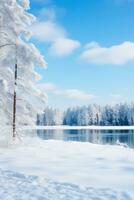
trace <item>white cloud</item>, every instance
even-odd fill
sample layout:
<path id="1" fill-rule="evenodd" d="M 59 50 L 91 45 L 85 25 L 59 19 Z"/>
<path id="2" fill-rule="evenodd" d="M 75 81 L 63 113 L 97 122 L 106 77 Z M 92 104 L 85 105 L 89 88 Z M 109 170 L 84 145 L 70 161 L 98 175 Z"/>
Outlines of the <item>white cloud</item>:
<path id="1" fill-rule="evenodd" d="M 92 42 L 86 45 L 84 52 L 81 54 L 81 58 L 89 63 L 98 64 L 111 64 L 120 65 L 125 64 L 131 61 L 134 61 L 134 43 L 132 42 L 127 41 L 119 45 L 115 45 L 110 47 L 101 47 L 98 43 L 94 42 Z"/>
<path id="2" fill-rule="evenodd" d="M 49 9 L 45 7 L 46 8 L 41 9 L 39 12 L 39 18 L 44 19 L 51 20 L 55 20 L 56 18 L 56 14 L 54 8 L 49 8 Z"/>
<path id="3" fill-rule="evenodd" d="M 57 39 L 51 46 L 49 49 L 49 53 L 52 55 L 59 57 L 65 56 L 70 54 L 76 49 L 80 47 L 80 43 L 77 41 L 66 38 L 60 38 L 62 39 Z"/>
<path id="4" fill-rule="evenodd" d="M 49 21 L 41 21 L 43 22 L 38 22 L 34 24 L 31 28 L 34 34 L 34 37 L 38 39 L 39 41 L 44 42 L 54 42 L 58 39 L 60 38 L 64 38 L 66 34 L 64 29 L 56 24 L 56 23 Z"/>
<path id="5" fill-rule="evenodd" d="M 62 94 L 63 94 L 63 96 L 67 97 L 67 98 L 76 100 L 85 101 L 89 101 L 95 97 L 94 95 L 88 93 L 75 89 L 67 89 L 69 90 L 64 90 Z"/>
<path id="6" fill-rule="evenodd" d="M 96 97 L 94 95 L 87 92 L 82 91 L 77 89 L 62 89 L 60 88 L 56 85 L 53 83 L 49 82 L 47 83 L 40 83 L 39 85 L 42 90 L 47 93 L 47 91 L 50 95 L 51 94 L 55 96 L 58 96 L 69 99 L 74 100 L 83 101 L 81 102 L 86 102 L 91 100 Z"/>
<path id="7" fill-rule="evenodd" d="M 80 47 L 80 42 L 72 39 L 68 37 L 65 29 L 59 25 L 54 21 L 55 15 L 54 10 L 44 10 L 44 8 L 41 12 L 41 16 L 42 16 L 44 12 L 45 17 L 47 14 L 47 16 L 49 20 L 45 21 L 37 21 L 31 28 L 32 31 L 35 38 L 41 42 L 48 42 L 49 44 L 49 48 L 48 50 L 51 55 L 59 57 L 66 56 L 70 54 L 76 49 Z"/>
<path id="8" fill-rule="evenodd" d="M 39 85 L 41 89 L 47 92 L 54 92 L 56 89 L 57 88 L 55 84 L 50 82 L 46 82 L 48 83 L 40 83 Z"/>

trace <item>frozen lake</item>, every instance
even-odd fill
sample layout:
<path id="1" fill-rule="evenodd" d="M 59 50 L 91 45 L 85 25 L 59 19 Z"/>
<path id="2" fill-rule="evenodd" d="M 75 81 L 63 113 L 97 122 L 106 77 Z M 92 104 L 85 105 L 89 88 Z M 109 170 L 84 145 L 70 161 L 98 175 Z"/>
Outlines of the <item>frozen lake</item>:
<path id="1" fill-rule="evenodd" d="M 128 147 L 133 148 L 134 148 L 134 130 L 87 130 L 47 130 L 40 129 L 36 131 L 38 136 L 39 137 L 44 140 L 48 140 L 52 139 L 56 140 L 71 141 L 88 142 L 96 144 L 112 144 L 110 145 L 121 144 L 128 145 Z"/>

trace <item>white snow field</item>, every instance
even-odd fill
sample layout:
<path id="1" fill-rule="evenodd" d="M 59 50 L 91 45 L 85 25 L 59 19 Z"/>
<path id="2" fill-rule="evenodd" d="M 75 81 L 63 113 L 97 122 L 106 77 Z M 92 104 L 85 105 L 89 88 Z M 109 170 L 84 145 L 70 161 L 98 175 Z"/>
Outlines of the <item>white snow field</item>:
<path id="1" fill-rule="evenodd" d="M 27 138 L 20 143 L 12 144 L 0 143 L 0 199 L 3 200 L 134 200 L 134 150 L 120 146 L 100 145 L 92 144 L 88 143 L 56 141 L 52 140 L 45 141 L 35 138 Z"/>

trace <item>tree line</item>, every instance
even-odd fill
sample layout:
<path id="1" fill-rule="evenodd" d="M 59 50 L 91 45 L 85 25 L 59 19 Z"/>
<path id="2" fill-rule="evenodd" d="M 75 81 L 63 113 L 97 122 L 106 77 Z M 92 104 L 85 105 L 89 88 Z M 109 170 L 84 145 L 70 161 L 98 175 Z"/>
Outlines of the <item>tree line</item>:
<path id="1" fill-rule="evenodd" d="M 40 125 L 61 125 L 80 126 L 100 125 L 103 126 L 125 126 L 134 125 L 134 103 L 129 104 L 125 103 L 126 104 L 122 104 L 110 105 L 102 106 L 95 104 L 94 104 L 87 106 L 75 107 L 69 108 L 62 112 L 60 110 L 51 108 L 46 108 L 43 113 L 43 114 L 37 116 L 37 124 Z"/>

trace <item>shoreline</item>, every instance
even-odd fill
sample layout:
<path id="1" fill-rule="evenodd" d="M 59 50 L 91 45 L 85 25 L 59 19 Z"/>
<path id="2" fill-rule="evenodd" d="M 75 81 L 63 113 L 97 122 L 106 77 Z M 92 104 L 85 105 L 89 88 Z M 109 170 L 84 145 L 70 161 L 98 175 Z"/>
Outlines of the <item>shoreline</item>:
<path id="1" fill-rule="evenodd" d="M 43 126 L 27 127 L 22 127 L 22 128 L 26 129 L 30 129 L 45 130 L 134 130 L 134 126 L 67 126 L 61 125 L 59 126 Z"/>

